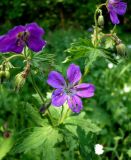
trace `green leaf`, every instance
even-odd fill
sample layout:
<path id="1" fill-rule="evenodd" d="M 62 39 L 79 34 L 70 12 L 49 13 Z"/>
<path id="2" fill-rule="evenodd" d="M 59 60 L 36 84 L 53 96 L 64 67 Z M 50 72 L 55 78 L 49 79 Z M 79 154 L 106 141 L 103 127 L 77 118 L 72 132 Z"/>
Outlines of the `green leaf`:
<path id="1" fill-rule="evenodd" d="M 34 93 L 36 94 L 32 94 L 32 97 L 40 104 L 44 103 L 43 102 L 40 97 L 38 93 Z"/>
<path id="2" fill-rule="evenodd" d="M 60 156 L 60 154 L 59 150 L 55 147 L 54 148 L 55 144 L 57 144 L 59 142 L 63 141 L 61 140 L 63 139 L 61 134 L 59 134 L 58 130 L 52 129 L 52 131 L 48 137 L 47 135 L 47 138 L 44 143 L 43 146 L 44 150 L 43 148 L 43 159 L 46 160 L 52 160 L 57 159 L 58 156 Z"/>
<path id="3" fill-rule="evenodd" d="M 28 129 L 24 130 L 26 131 L 21 132 L 18 139 L 17 138 L 17 142 L 13 149 L 13 151 L 18 152 L 27 152 L 31 149 L 37 148 L 38 147 L 43 144 L 51 129 L 50 126 L 46 126 L 44 127 L 36 127 L 31 130 L 31 131 Z"/>
<path id="4" fill-rule="evenodd" d="M 67 130 L 77 137 L 78 137 L 77 130 L 77 125 L 72 125 L 66 124 L 65 127 Z"/>
<path id="5" fill-rule="evenodd" d="M 127 155 L 128 153 L 129 158 L 131 158 L 131 148 L 127 150 Z"/>
<path id="6" fill-rule="evenodd" d="M 29 104 L 27 104 L 25 110 L 27 114 L 33 121 L 34 122 L 39 126 L 45 126 L 43 125 L 48 124 L 48 121 L 44 119 L 42 119 L 40 114 L 39 114 L 38 110 L 33 107 Z"/>
<path id="7" fill-rule="evenodd" d="M 80 128 L 82 127 L 78 127 L 77 130 L 78 137 L 80 148 L 80 153 L 84 160 L 85 158 L 86 160 L 87 155 L 89 160 L 94 159 L 95 159 L 94 154 L 94 142 L 95 138 L 93 134 L 91 133 L 85 134 L 85 131 Z"/>
<path id="8" fill-rule="evenodd" d="M 51 106 L 50 105 L 49 110 L 51 114 L 53 119 L 57 121 L 59 120 L 57 119 L 60 119 L 62 108 L 63 107 L 57 107 Z"/>
<path id="9" fill-rule="evenodd" d="M 101 50 L 96 48 L 90 48 L 90 50 L 88 50 L 88 52 L 87 56 L 85 60 L 85 68 L 86 68 L 90 67 L 93 63 L 94 62 L 95 62 L 97 58 L 101 56 Z"/>
<path id="10" fill-rule="evenodd" d="M 55 55 L 53 54 L 48 54 L 43 52 L 39 54 L 33 54 L 32 60 L 33 64 L 37 66 L 37 67 L 41 65 L 42 63 L 46 63 L 46 62 L 50 64 L 52 64 L 52 62 L 54 62 Z"/>
<path id="11" fill-rule="evenodd" d="M 6 155 L 11 149 L 14 143 L 14 141 L 13 137 L 9 137 L 11 138 L 4 139 L 1 141 L 0 148 L 0 160 L 4 159 L 2 158 L 6 156 Z"/>
<path id="12" fill-rule="evenodd" d="M 77 126 L 78 126 L 82 128 L 86 133 L 90 132 L 94 132 L 95 133 L 100 131 L 100 128 L 89 119 L 85 119 L 83 116 L 79 115 L 80 116 L 76 115 L 78 116 L 71 116 L 67 118 L 64 122 L 66 128 L 74 134 L 77 135 L 77 130 L 76 132 Z"/>
<path id="13" fill-rule="evenodd" d="M 80 39 L 80 40 L 74 43 L 72 43 L 70 48 L 65 51 L 67 52 L 72 56 L 67 58 L 70 59 L 71 59 L 75 60 L 80 58 L 83 57 L 83 58 L 88 56 L 88 52 L 90 52 L 91 51 L 93 47 L 91 41 L 86 39 Z"/>
<path id="14" fill-rule="evenodd" d="M 106 37 L 105 43 L 105 47 L 106 49 L 111 48 L 113 48 L 114 44 L 115 44 L 112 38 L 110 37 Z"/>
<path id="15" fill-rule="evenodd" d="M 67 50 L 66 51 L 71 55 L 69 56 L 68 56 L 64 62 L 64 63 L 68 61 L 76 60 L 82 58 L 86 58 L 85 61 L 86 67 L 89 67 L 95 60 L 99 57 L 103 57 L 115 64 L 117 64 L 117 60 L 115 58 L 114 51 L 108 49 L 102 48 L 94 48 L 94 47 L 91 42 L 90 40 L 86 39 L 80 39 L 79 41 L 72 44 L 71 47 Z"/>
<path id="16" fill-rule="evenodd" d="M 31 64 L 32 74 L 36 76 L 34 77 L 37 77 L 37 79 L 40 83 L 40 80 L 42 83 L 44 78 L 45 80 L 45 75 L 49 72 L 51 67 L 54 67 L 55 61 L 55 54 L 50 54 L 42 52 L 41 53 L 35 54 L 32 53 Z"/>
<path id="17" fill-rule="evenodd" d="M 64 157 L 63 159 L 66 160 L 70 160 L 68 159 L 75 160 L 76 160 L 76 158 L 76 156 L 78 160 L 79 159 L 78 157 L 79 153 L 78 150 L 79 144 L 78 143 L 78 139 L 74 138 L 74 137 L 71 133 L 67 132 L 64 130 L 63 130 L 65 137 L 64 135 L 65 146 L 62 147 L 64 147 L 64 151 L 62 153 Z"/>
<path id="18" fill-rule="evenodd" d="M 104 49 L 103 48 L 99 49 L 101 50 L 101 56 L 105 58 L 109 61 L 113 63 L 113 64 L 117 64 L 118 62 L 115 57 L 115 55 L 113 51 L 108 49 Z"/>
<path id="19" fill-rule="evenodd" d="M 57 107 L 51 106 L 50 105 L 49 110 L 51 114 L 52 118 L 54 121 L 53 120 L 54 124 L 58 125 L 56 124 L 58 124 L 60 120 L 62 115 L 65 115 L 67 111 L 69 108 L 66 102 L 62 107 Z"/>
<path id="20" fill-rule="evenodd" d="M 37 149 L 35 148 L 42 146 L 40 145 L 44 146 L 43 151 L 43 153 L 46 149 L 46 145 L 44 144 L 48 144 L 49 149 L 50 148 L 54 147 L 55 143 L 56 143 L 61 140 L 61 134 L 60 136 L 59 131 L 51 126 L 47 125 L 43 126 L 45 127 L 36 127 L 31 130 L 33 131 L 29 131 L 29 129 L 26 130 L 20 134 L 16 144 L 15 145 L 13 149 L 14 152 L 19 152 L 17 153 L 23 152 L 27 152 L 31 150 L 32 149 Z"/>

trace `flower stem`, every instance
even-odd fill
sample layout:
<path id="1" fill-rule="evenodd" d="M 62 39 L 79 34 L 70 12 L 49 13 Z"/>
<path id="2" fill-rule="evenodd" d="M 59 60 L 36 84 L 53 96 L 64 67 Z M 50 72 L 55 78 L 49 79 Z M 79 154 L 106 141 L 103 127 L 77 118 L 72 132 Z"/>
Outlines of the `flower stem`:
<path id="1" fill-rule="evenodd" d="M 60 118 L 58 124 L 62 123 L 61 122 L 61 120 L 63 116 L 64 106 L 62 104 L 62 108 Z"/>
<path id="2" fill-rule="evenodd" d="M 116 28 L 116 24 L 115 24 L 112 29 L 111 32 L 111 33 L 115 33 L 114 32 Z"/>
<path id="3" fill-rule="evenodd" d="M 94 45 L 96 48 L 97 44 L 98 34 L 98 29 L 97 16 L 99 10 L 102 6 L 106 6 L 106 3 L 104 3 L 100 5 L 96 8 L 94 15 L 95 29 L 95 40 Z"/>
<path id="4" fill-rule="evenodd" d="M 34 78 L 32 73 L 30 72 L 32 83 L 33 86 L 36 92 L 36 94 L 37 92 L 40 97 L 44 105 L 45 102 L 42 94 L 35 82 Z M 49 116 L 51 122 L 53 125 L 53 123 L 52 119 L 51 114 L 48 108 L 46 110 Z"/>
<path id="5" fill-rule="evenodd" d="M 8 58 L 5 58 L 5 61 L 9 61 L 14 58 L 18 57 L 23 58 L 25 58 L 24 55 L 20 54 L 21 55 L 14 55 Z"/>
<path id="6" fill-rule="evenodd" d="M 59 125 L 62 124 L 65 119 L 68 115 L 70 111 L 69 107 L 64 115 L 63 113 L 63 109 L 62 109 L 60 123 L 59 121 Z"/>
<path id="7" fill-rule="evenodd" d="M 41 99 L 43 103 L 45 103 L 44 99 L 39 89 L 36 84 L 32 73 L 30 73 L 32 82 L 32 84 L 36 92 L 37 92 Z"/>
<path id="8" fill-rule="evenodd" d="M 82 77 L 80 81 L 79 80 L 79 84 L 82 83 L 82 82 L 84 78 L 87 74 L 89 72 L 89 68 L 85 67 L 83 76 Z"/>

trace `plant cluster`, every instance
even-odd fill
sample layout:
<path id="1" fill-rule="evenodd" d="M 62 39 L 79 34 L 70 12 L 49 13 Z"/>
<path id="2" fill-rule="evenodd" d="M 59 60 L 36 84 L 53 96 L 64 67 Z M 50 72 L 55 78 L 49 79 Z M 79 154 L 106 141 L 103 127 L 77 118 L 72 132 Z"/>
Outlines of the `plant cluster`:
<path id="1" fill-rule="evenodd" d="M 4 105 L 6 106 L 11 103 L 14 104 L 15 108 L 12 112 L 10 126 L 8 126 L 8 122 L 3 124 L 3 126 L 1 130 L 4 138 L 0 140 L 2 144 L 1 148 L 7 148 L 0 151 L 0 156 L 1 160 L 10 150 L 10 159 L 12 159 L 12 154 L 15 153 L 19 158 L 28 159 L 34 159 L 32 153 L 29 151 L 33 151 L 37 158 L 35 159 L 49 160 L 65 159 L 69 160 L 94 159 L 98 158 L 94 151 L 94 146 L 96 142 L 96 137 L 100 134 L 104 134 L 102 131 L 102 127 L 87 115 L 87 107 L 88 103 L 87 99 L 97 95 L 97 89 L 99 92 L 99 86 L 93 83 L 93 79 L 89 80 L 92 82 L 85 83 L 84 81 L 93 65 L 98 61 L 100 57 L 104 57 L 104 59 L 116 65 L 124 57 L 126 57 L 126 49 L 125 45 L 116 33 L 116 25 L 120 22 L 117 16 L 120 15 L 124 15 L 126 11 L 127 5 L 126 3 L 119 0 L 109 0 L 104 3 L 97 6 L 94 16 L 94 21 L 93 32 L 90 38 L 82 38 L 75 42 L 65 51 L 68 55 L 62 63 L 65 65 L 71 62 L 67 69 L 67 78 L 63 78 L 63 73 L 58 72 L 59 64 L 56 65 L 55 59 L 55 55 L 45 53 L 47 43 L 42 37 L 44 34 L 44 30 L 36 23 L 25 24 L 25 26 L 21 25 L 17 26 L 10 30 L 9 30 L 7 34 L 0 36 L 0 50 L 1 54 L 0 77 L 1 86 L 0 91 L 8 98 L 9 102 Z M 108 34 L 103 31 L 104 25 L 104 19 L 101 7 L 107 7 L 111 20 L 114 25 Z M 8 91 L 4 90 L 4 85 L 6 85 L 6 81 L 13 79 L 10 87 L 15 89 L 9 92 L 18 98 L 13 100 L 9 95 Z M 107 146 L 107 152 L 115 152 L 115 156 L 119 159 L 122 159 L 125 153 L 120 154 Z M 80 67 L 76 63 L 80 60 L 84 62 L 84 70 L 82 75 Z M 99 152 L 95 147 L 96 154 L 101 155 L 104 151 L 102 146 L 96 144 L 96 146 L 101 148 Z M 117 136 L 115 142 L 115 148 L 116 148 L 122 136 Z M 45 89 L 39 85 L 41 81 L 44 83 L 50 85 Z M 33 88 L 36 93 L 29 95 Z M 25 98 L 21 97 L 22 90 L 25 94 Z M 55 91 L 50 91 L 49 86 L 53 87 Z M 97 97 L 98 104 L 103 101 Z M 41 106 L 39 110 L 35 107 L 39 104 Z M 81 98 L 86 98 L 83 104 Z M 24 152 L 21 158 L 21 152 Z M 26 127 L 22 125 L 26 123 Z M 93 75 L 90 76 L 94 78 Z M 130 155 L 130 150 L 128 154 Z"/>

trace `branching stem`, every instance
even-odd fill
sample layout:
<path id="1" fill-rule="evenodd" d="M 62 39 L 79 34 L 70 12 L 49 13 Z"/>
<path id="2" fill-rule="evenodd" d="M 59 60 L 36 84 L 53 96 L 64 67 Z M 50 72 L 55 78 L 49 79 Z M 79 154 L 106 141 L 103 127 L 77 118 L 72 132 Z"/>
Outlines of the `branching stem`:
<path id="1" fill-rule="evenodd" d="M 106 3 L 104 3 L 100 5 L 96 8 L 94 15 L 95 29 L 95 39 L 94 46 L 96 47 L 97 46 L 98 34 L 98 28 L 97 15 L 101 7 L 106 6 Z"/>

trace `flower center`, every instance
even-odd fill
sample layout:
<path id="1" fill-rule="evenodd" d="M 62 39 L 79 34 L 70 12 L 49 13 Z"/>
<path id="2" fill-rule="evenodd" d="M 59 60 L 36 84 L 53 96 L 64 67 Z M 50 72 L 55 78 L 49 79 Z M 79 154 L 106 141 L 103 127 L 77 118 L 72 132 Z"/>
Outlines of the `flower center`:
<path id="1" fill-rule="evenodd" d="M 70 85 L 69 83 L 66 88 L 65 86 L 64 92 L 68 95 L 71 96 L 75 94 L 76 93 L 76 89 L 75 91 L 74 86 Z"/>
<path id="2" fill-rule="evenodd" d="M 29 32 L 25 31 L 23 32 L 19 32 L 17 35 L 17 45 L 19 46 L 24 45 L 27 41 L 29 36 Z"/>
<path id="3" fill-rule="evenodd" d="M 66 87 L 64 91 L 66 92 L 67 95 L 73 94 L 72 93 L 71 89 L 67 88 Z"/>

